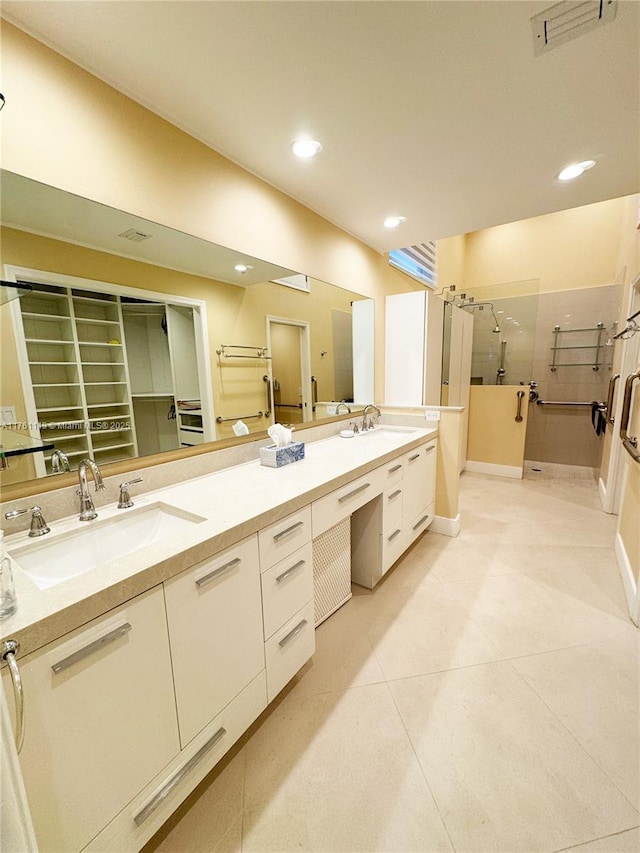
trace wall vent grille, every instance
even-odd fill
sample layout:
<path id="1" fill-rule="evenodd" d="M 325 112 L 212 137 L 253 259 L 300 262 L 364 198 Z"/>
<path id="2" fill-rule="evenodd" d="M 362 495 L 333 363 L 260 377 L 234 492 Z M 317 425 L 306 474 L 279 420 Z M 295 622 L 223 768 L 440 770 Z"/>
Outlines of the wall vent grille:
<path id="1" fill-rule="evenodd" d="M 540 55 L 570 40 L 577 38 L 594 29 L 613 20 L 616 14 L 617 0 L 563 0 L 541 13 L 531 18 L 535 56 Z"/>
<path id="2" fill-rule="evenodd" d="M 130 229 L 126 231 L 118 235 L 118 236 L 133 242 L 139 243 L 152 237 L 152 235 L 135 229 Z"/>

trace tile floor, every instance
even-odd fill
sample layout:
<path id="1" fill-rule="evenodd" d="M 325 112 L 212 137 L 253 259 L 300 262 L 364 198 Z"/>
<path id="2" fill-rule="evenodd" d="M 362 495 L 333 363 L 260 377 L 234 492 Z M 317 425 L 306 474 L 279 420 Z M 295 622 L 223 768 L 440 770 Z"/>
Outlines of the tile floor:
<path id="1" fill-rule="evenodd" d="M 639 632 L 629 621 L 612 547 L 616 521 L 601 511 L 591 470 L 546 464 L 520 482 L 467 473 L 462 478 L 462 531 L 456 539 L 427 533 L 372 593 L 354 586 L 354 598 L 318 629 L 316 656 L 147 847 L 165 853 L 196 853 L 200 851 L 337 851 L 457 851 L 627 853 L 640 851 Z"/>

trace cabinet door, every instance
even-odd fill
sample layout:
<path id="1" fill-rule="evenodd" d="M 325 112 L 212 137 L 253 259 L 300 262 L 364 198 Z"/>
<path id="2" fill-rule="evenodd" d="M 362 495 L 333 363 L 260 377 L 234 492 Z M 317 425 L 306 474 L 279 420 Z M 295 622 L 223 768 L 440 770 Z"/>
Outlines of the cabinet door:
<path id="1" fill-rule="evenodd" d="M 436 442 L 434 441 L 405 454 L 403 506 L 403 521 L 408 538 L 407 544 L 415 539 L 428 525 L 426 521 L 414 526 L 423 516 L 432 514 L 435 496 Z"/>
<path id="2" fill-rule="evenodd" d="M 183 747 L 265 668 L 261 594 L 257 539 L 253 536 L 230 549 L 182 573 L 164 584 L 181 742 Z"/>
<path id="3" fill-rule="evenodd" d="M 77 851 L 83 848 L 138 792 L 178 754 L 179 748 L 166 622 L 162 590 L 158 587 L 19 661 L 24 685 L 26 732 L 20 761 L 40 851 Z"/>

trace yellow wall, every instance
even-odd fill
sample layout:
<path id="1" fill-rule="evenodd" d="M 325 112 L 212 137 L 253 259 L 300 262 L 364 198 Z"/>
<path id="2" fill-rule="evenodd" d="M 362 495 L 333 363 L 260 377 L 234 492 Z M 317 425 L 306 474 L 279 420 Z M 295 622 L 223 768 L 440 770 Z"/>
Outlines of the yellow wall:
<path id="1" fill-rule="evenodd" d="M 376 299 L 376 399 L 384 399 L 383 386 L 384 355 L 384 295 L 421 287 L 388 265 L 387 259 L 279 191 L 250 174 L 11 25 L 2 22 L 3 91 L 8 101 L 1 120 L 3 163 L 5 169 L 146 218 Z"/>
<path id="2" fill-rule="evenodd" d="M 522 468 L 524 459 L 524 449 L 528 408 L 528 398 L 526 394 L 523 399 L 521 409 L 523 419 L 520 423 L 515 422 L 517 407 L 517 392 L 524 390 L 521 386 L 472 386 L 470 388 L 467 460 L 489 464 Z"/>
<path id="3" fill-rule="evenodd" d="M 625 197 L 486 229 L 457 238 L 438 241 L 439 282 L 443 285 L 455 284 L 457 290 L 475 293 L 478 289 L 511 283 L 523 283 L 509 292 L 483 293 L 483 297 L 494 296 L 520 295 L 530 292 L 551 292 L 576 288 L 595 287 L 615 283 L 620 243 L 627 202 Z"/>

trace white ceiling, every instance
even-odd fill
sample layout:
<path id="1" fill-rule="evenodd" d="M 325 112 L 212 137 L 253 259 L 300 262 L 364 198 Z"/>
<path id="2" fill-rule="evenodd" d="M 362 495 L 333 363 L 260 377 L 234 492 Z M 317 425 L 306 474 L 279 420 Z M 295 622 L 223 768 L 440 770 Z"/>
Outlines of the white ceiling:
<path id="1" fill-rule="evenodd" d="M 620 0 L 614 21 L 535 58 L 529 18 L 553 4 L 512 0 L 346 0 L 253 0 L 125 0 L 2 0 L 2 15 L 123 92 L 380 251 L 440 238 L 640 191 L 639 3 Z M 312 162 L 295 161 L 288 146 L 301 133 L 321 140 L 325 150 Z M 598 165 L 572 184 L 561 184 L 554 177 L 566 163 L 594 158 Z M 403 214 L 408 220 L 395 232 L 384 229 L 381 222 L 389 214 Z"/>

